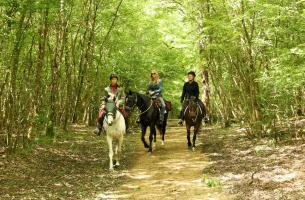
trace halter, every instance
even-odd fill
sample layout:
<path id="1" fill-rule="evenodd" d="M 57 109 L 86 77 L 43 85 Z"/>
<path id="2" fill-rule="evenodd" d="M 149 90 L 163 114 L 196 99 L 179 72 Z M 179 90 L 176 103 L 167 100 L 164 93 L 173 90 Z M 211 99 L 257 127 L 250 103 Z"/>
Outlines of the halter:
<path id="1" fill-rule="evenodd" d="M 137 100 L 137 95 L 135 95 L 135 103 L 134 104 L 131 108 L 132 111 L 136 106 L 138 99 Z M 128 109 L 128 106 L 124 106 L 127 107 Z M 128 100 L 128 97 L 127 98 Z"/>
<path id="2" fill-rule="evenodd" d="M 115 120 L 120 118 L 122 116 L 120 115 L 124 116 L 119 112 L 118 111 L 119 115 L 117 119 L 116 116 L 117 111 L 114 115 L 114 113 L 109 114 L 112 115 L 113 115 L 113 119 L 115 119 L 112 121 L 116 121 Z M 107 113 L 104 119 L 104 123 L 105 121 L 108 125 L 108 116 Z"/>

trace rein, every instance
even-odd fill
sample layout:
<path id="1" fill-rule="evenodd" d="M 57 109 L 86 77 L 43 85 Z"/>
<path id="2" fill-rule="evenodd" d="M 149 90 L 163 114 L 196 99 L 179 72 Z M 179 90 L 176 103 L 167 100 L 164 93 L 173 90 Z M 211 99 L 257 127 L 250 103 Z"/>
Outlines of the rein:
<path id="1" fill-rule="evenodd" d="M 144 111 L 137 115 L 137 119 L 138 118 L 143 114 L 147 112 L 148 112 L 148 110 L 152 107 L 153 103 L 153 100 L 151 100 L 151 103 L 149 107 Z M 135 97 L 135 102 L 133 106 L 132 105 L 131 110 L 133 110 L 137 105 L 138 99 L 136 94 Z"/>
<path id="2" fill-rule="evenodd" d="M 196 103 L 198 107 L 197 106 L 195 119 L 192 119 L 193 122 L 196 122 L 199 115 L 199 110 L 201 114 L 203 114 L 202 110 L 199 104 L 197 103 Z M 189 105 L 187 105 L 186 110 L 185 108 L 184 115 L 185 115 L 188 109 L 188 113 L 190 113 Z M 190 101 L 190 99 L 187 100 Z"/>
<path id="3" fill-rule="evenodd" d="M 152 107 L 153 103 L 152 99 L 151 102 L 151 103 L 149 107 L 144 111 L 139 114 L 138 117 L 145 113 Z"/>

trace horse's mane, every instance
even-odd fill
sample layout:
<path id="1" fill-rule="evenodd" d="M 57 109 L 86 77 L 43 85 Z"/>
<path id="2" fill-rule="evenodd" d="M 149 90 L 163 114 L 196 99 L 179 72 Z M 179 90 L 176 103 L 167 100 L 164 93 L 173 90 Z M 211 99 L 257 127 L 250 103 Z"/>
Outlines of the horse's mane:
<path id="1" fill-rule="evenodd" d="M 147 96 L 147 95 L 136 92 L 133 92 L 133 95 L 134 93 L 137 97 L 139 101 L 140 102 L 142 102 L 140 103 L 146 106 L 148 105 L 146 104 L 150 102 L 150 97 Z"/>
<path id="2" fill-rule="evenodd" d="M 135 94 L 137 94 L 143 101 L 150 100 L 150 99 L 147 95 L 135 92 Z"/>

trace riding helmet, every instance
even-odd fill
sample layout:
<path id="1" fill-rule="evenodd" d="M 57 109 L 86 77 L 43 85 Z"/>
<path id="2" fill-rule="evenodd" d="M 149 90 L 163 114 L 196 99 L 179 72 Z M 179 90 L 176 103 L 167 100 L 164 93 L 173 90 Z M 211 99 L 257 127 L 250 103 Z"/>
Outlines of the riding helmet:
<path id="1" fill-rule="evenodd" d="M 112 80 L 112 78 L 116 78 L 119 79 L 118 75 L 114 72 L 110 75 L 110 80 Z"/>

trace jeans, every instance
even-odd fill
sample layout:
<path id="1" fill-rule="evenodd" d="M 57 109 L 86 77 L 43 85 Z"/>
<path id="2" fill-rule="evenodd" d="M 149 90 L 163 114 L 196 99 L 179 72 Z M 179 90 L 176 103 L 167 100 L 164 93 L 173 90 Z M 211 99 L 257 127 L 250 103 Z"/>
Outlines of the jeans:
<path id="1" fill-rule="evenodd" d="M 161 97 L 159 97 L 161 105 L 160 110 L 160 121 L 164 122 L 162 121 L 164 121 L 164 117 L 166 106 L 163 98 Z"/>

